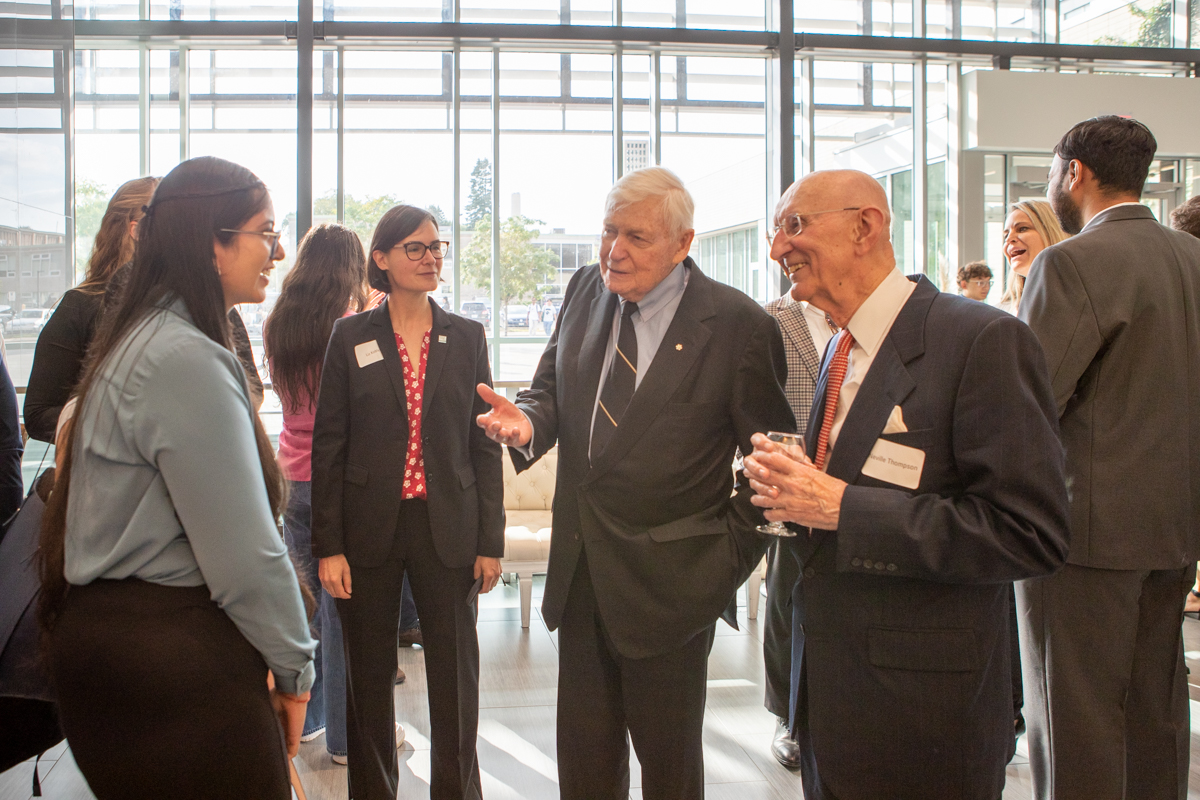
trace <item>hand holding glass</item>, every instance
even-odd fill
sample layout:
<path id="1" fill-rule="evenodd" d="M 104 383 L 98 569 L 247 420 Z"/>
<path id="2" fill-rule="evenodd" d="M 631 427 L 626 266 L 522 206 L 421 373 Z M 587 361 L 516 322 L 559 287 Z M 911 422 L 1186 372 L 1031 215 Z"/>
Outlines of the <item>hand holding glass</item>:
<path id="1" fill-rule="evenodd" d="M 786 445 L 801 448 L 803 454 L 804 441 L 802 436 L 798 434 L 769 431 L 766 437 L 771 441 Z M 781 522 L 772 522 L 756 527 L 758 532 L 783 538 L 795 537 L 796 533 L 788 528 Z M 795 458 L 792 454 L 784 450 L 785 454 Z"/>

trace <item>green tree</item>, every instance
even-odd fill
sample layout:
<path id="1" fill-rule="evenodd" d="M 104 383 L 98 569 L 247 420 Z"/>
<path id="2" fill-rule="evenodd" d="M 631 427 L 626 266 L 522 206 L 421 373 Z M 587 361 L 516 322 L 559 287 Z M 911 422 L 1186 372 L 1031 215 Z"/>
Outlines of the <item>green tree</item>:
<path id="1" fill-rule="evenodd" d="M 1096 39 L 1096 44 L 1107 45 L 1150 47 L 1170 47 L 1172 43 L 1172 32 L 1173 0 L 1163 0 L 1147 8 L 1142 8 L 1135 2 L 1129 5 L 1129 12 L 1141 21 L 1137 38 L 1132 42 L 1118 37 L 1106 36 Z"/>
<path id="2" fill-rule="evenodd" d="M 76 183 L 75 200 L 75 264 L 76 274 L 79 279 L 85 274 L 88 261 L 90 257 L 95 237 L 99 230 L 109 199 L 110 194 L 105 186 L 89 180 L 83 180 Z"/>
<path id="3" fill-rule="evenodd" d="M 492 205 L 492 172 L 490 162 L 486 159 L 478 159 L 471 173 L 471 185 L 468 202 L 464 214 L 464 222 L 467 229 L 476 230 L 485 217 L 490 217 Z"/>
<path id="4" fill-rule="evenodd" d="M 403 200 L 391 195 L 376 196 L 359 199 L 351 195 L 344 195 L 344 217 L 343 224 L 355 232 L 362 242 L 364 249 L 369 248 L 372 236 L 379 220 L 387 210 L 396 205 L 402 204 Z M 314 201 L 313 211 L 314 217 L 321 216 L 337 218 L 336 194 L 328 193 Z M 290 214 L 288 218 L 294 222 L 294 218 Z"/>
<path id="5" fill-rule="evenodd" d="M 438 226 L 442 233 L 447 233 L 450 227 L 450 223 L 448 218 L 438 205 L 431 205 L 426 208 L 437 222 Z"/>
<path id="6" fill-rule="evenodd" d="M 531 300 L 540 296 L 542 286 L 552 280 L 557 264 L 557 255 L 533 243 L 541 235 L 536 227 L 540 221 L 517 215 L 504 220 L 500 233 L 500 287 L 498 295 L 502 310 L 512 302 Z M 492 284 L 491 218 L 489 214 L 480 220 L 476 228 L 476 233 L 458 261 L 464 283 L 490 292 Z M 502 315 L 501 322 L 502 329 L 506 329 L 506 315 Z"/>

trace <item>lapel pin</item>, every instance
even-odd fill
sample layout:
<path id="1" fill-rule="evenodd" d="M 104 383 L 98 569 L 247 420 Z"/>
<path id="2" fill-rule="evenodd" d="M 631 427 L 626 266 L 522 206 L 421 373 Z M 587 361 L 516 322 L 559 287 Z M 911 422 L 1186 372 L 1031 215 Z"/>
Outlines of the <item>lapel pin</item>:
<path id="1" fill-rule="evenodd" d="M 674 348 L 678 351 L 682 351 L 683 347 L 682 343 L 677 343 Z"/>
<path id="2" fill-rule="evenodd" d="M 447 336 L 445 335 L 439 335 L 438 338 L 438 342 L 441 343 L 446 343 L 447 341 Z"/>

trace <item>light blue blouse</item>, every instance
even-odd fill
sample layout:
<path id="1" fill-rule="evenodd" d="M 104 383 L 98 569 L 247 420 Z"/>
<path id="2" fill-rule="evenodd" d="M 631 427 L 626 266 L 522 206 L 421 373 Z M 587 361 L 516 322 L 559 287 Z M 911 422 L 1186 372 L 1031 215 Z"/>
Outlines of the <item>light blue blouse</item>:
<path id="1" fill-rule="evenodd" d="M 254 437 L 251 406 L 243 369 L 236 356 L 196 329 L 181 299 L 150 313 L 114 348 L 75 419 L 80 429 L 72 464 L 65 548 L 66 579 L 72 584 L 132 577 L 167 586 L 208 586 L 212 597 L 265 659 L 280 690 L 297 695 L 313 686 L 316 642 L 310 635 L 294 570 L 270 511 Z"/>

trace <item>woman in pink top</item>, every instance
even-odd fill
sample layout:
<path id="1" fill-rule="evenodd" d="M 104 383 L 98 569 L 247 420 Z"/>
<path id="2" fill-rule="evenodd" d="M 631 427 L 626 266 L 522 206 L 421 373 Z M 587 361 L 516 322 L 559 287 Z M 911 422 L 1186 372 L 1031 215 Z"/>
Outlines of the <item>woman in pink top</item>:
<path id="1" fill-rule="evenodd" d="M 322 362 L 335 320 L 369 308 L 364 251 L 357 234 L 342 225 L 325 224 L 312 229 L 300 243 L 294 265 L 287 277 L 264 331 L 264 344 L 274 389 L 282 404 L 284 425 L 279 437 L 278 459 L 290 489 L 284 520 L 284 535 L 298 568 L 315 592 L 319 588 L 318 565 L 311 548 L 311 460 L 313 423 Z M 301 739 L 308 742 L 326 731 L 326 748 L 336 762 L 344 764 L 347 750 L 345 720 L 345 669 L 340 622 L 332 598 L 321 590 L 318 616 L 313 621 L 315 636 L 320 642 L 316 657 L 316 676 Z"/>

